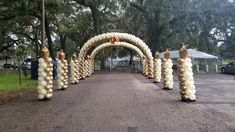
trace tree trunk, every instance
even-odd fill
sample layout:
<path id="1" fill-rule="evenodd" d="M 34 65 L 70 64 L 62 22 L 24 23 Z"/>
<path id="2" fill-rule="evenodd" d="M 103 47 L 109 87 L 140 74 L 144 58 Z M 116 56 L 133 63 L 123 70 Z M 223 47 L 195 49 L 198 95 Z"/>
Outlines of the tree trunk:
<path id="1" fill-rule="evenodd" d="M 52 42 L 50 30 L 49 23 L 47 16 L 45 16 L 45 30 L 48 44 L 48 48 L 50 53 L 51 58 L 54 59 L 55 59 L 55 56 Z"/>
<path id="2" fill-rule="evenodd" d="M 105 60 L 105 54 L 103 49 L 100 54 L 101 68 L 101 69 L 105 69 L 105 62 L 106 58 Z"/>
<path id="3" fill-rule="evenodd" d="M 132 50 L 128 51 L 130 52 L 130 57 L 129 64 L 132 65 L 133 63 L 133 51 Z"/>
<path id="4" fill-rule="evenodd" d="M 35 39 L 33 41 L 35 45 L 35 58 L 37 59 L 39 56 L 39 45 L 40 45 L 38 41 L 38 36 L 37 35 L 38 31 L 39 30 L 35 29 L 35 35 L 33 39 Z"/>
<path id="5" fill-rule="evenodd" d="M 65 53 L 66 49 L 66 39 L 67 39 L 66 35 L 60 35 L 60 44 L 61 48 Z"/>
<path id="6" fill-rule="evenodd" d="M 94 26 L 95 32 L 96 35 L 101 33 L 101 25 L 100 20 L 99 16 L 100 18 L 98 7 L 94 6 L 90 6 L 91 11 L 92 13 L 92 17 L 94 22 Z"/>
<path id="7" fill-rule="evenodd" d="M 37 59 L 39 55 L 39 44 L 37 42 L 33 42 L 35 43 L 35 58 Z"/>
<path id="8" fill-rule="evenodd" d="M 149 46 L 152 51 L 156 51 L 154 50 L 161 48 L 159 47 L 161 35 L 163 29 L 163 25 L 162 27 L 159 22 L 160 20 L 160 13 L 158 10 L 156 13 L 155 11 L 155 15 L 154 17 L 148 16 L 146 13 L 147 19 L 146 17 L 147 23 L 147 41 Z"/>

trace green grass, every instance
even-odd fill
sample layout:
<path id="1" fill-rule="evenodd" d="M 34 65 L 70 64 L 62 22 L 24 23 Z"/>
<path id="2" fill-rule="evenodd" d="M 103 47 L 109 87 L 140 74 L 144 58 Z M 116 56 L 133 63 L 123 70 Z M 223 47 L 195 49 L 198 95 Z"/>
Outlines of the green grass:
<path id="1" fill-rule="evenodd" d="M 19 75 L 18 70 L 6 69 L 7 70 L 4 69 L 0 70 L 0 92 L 20 90 L 21 89 L 26 88 L 31 86 L 31 87 L 35 85 L 36 88 L 37 81 L 35 80 L 31 80 L 31 78 L 30 71 L 27 71 L 28 75 L 26 78 L 22 73 L 22 85 L 20 85 L 19 80 Z"/>

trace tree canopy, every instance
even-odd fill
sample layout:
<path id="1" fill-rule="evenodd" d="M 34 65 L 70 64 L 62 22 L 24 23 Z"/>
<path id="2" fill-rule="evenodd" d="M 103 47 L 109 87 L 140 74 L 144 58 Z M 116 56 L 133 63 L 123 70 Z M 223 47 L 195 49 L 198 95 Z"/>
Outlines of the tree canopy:
<path id="1" fill-rule="evenodd" d="M 188 43 L 190 48 L 194 48 L 214 54 L 222 58 L 229 59 L 235 58 L 235 13 L 235 2 L 232 0 L 148 0 L 45 0 L 46 11 L 45 22 L 46 40 L 52 57 L 56 58 L 56 51 L 63 49 L 68 57 L 79 50 L 88 39 L 98 34 L 113 31 L 130 33 L 142 38 L 149 46 L 153 52 L 157 50 L 164 51 L 167 47 L 172 50 L 179 49 L 182 42 Z M 0 5 L 0 52 L 19 50 L 26 51 L 33 54 L 37 58 L 41 43 L 41 0 L 1 0 Z M 115 52 L 122 53 L 120 49 L 113 48 Z"/>

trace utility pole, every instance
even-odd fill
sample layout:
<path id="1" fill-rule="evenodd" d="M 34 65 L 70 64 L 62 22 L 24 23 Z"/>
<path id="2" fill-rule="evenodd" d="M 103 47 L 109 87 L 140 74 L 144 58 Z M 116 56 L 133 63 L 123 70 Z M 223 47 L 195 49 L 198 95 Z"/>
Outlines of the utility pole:
<path id="1" fill-rule="evenodd" d="M 41 17 L 42 15 L 41 24 L 42 28 L 41 37 L 41 41 L 42 45 L 41 46 L 45 45 L 44 44 L 45 39 L 44 34 L 45 36 L 45 0 L 42 0 L 42 13 Z"/>

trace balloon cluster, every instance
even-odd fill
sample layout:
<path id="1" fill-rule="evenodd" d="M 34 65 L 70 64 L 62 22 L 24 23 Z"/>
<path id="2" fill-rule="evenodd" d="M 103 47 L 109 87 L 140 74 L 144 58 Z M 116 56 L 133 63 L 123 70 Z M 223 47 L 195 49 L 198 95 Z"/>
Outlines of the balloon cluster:
<path id="1" fill-rule="evenodd" d="M 188 53 L 186 47 L 183 45 L 179 52 L 179 55 L 180 57 L 177 62 L 178 64 L 178 68 L 179 72 L 178 73 L 180 84 L 180 90 L 182 101 L 189 102 L 194 102 L 196 99 L 196 91 L 194 83 L 193 73 L 192 68 L 192 63 L 190 58 L 188 58 Z"/>
<path id="2" fill-rule="evenodd" d="M 164 57 L 162 65 L 163 82 L 163 83 L 165 91 L 166 90 L 172 90 L 173 88 L 173 76 L 172 74 L 173 70 L 172 68 L 173 64 L 171 59 L 170 58 L 170 53 L 167 49 L 164 53 Z"/>
<path id="3" fill-rule="evenodd" d="M 57 61 L 58 69 L 58 74 L 57 85 L 59 90 L 63 90 L 67 89 L 68 85 L 68 74 L 67 76 L 68 72 L 68 64 L 66 59 L 65 61 L 65 55 L 63 51 L 60 51 L 58 55 L 59 60 Z"/>
<path id="4" fill-rule="evenodd" d="M 49 56 L 49 52 L 46 46 L 44 45 L 41 51 L 41 58 L 39 58 L 39 63 L 38 76 L 38 85 L 37 90 L 39 95 L 38 96 L 39 99 L 42 100 L 49 100 L 52 96 L 53 89 L 52 91 L 53 83 L 53 72 L 52 74 L 53 68 L 52 60 Z"/>
<path id="5" fill-rule="evenodd" d="M 87 72 L 88 75 L 86 76 L 90 77 L 93 72 L 92 65 L 91 57 L 89 55 L 87 56 L 88 70 L 88 74 Z"/>
<path id="6" fill-rule="evenodd" d="M 161 62 L 160 55 L 157 51 L 155 54 L 154 61 L 154 82 L 156 83 L 160 83 L 161 81 Z"/>
<path id="7" fill-rule="evenodd" d="M 81 57 L 79 57 L 79 79 L 85 79 L 86 75 L 85 74 L 86 70 L 85 59 Z"/>
<path id="8" fill-rule="evenodd" d="M 120 33 L 115 32 L 111 33 L 106 33 L 99 35 L 96 36 L 87 41 L 82 48 L 79 54 L 79 61 L 80 67 L 79 65 L 80 71 L 80 75 L 83 80 L 86 76 L 85 69 L 85 61 L 86 56 L 91 48 L 100 43 L 111 42 L 111 43 L 122 42 L 129 42 L 139 48 L 143 52 L 146 57 L 146 63 L 148 63 L 148 65 L 146 67 L 146 75 L 150 77 L 150 78 L 153 77 L 153 60 L 151 51 L 147 45 L 139 38 L 138 38 L 133 35 L 125 33 Z"/>
<path id="9" fill-rule="evenodd" d="M 89 63 L 89 62 L 86 58 L 85 63 L 85 76 L 88 77 L 89 75 L 89 68 L 90 70 Z"/>
<path id="10" fill-rule="evenodd" d="M 79 68 L 78 70 L 79 66 L 78 61 L 76 54 L 73 54 L 72 58 L 70 62 L 71 74 L 71 83 L 73 84 L 77 84 L 79 81 Z"/>
<path id="11" fill-rule="evenodd" d="M 142 58 L 142 71 L 143 75 L 148 76 L 148 72 L 146 59 L 144 55 Z"/>
<path id="12" fill-rule="evenodd" d="M 153 61 L 153 57 L 149 58 L 151 59 L 148 59 L 147 63 L 148 67 L 148 76 L 149 78 L 153 78 L 153 69 L 154 65 L 152 59 Z"/>

